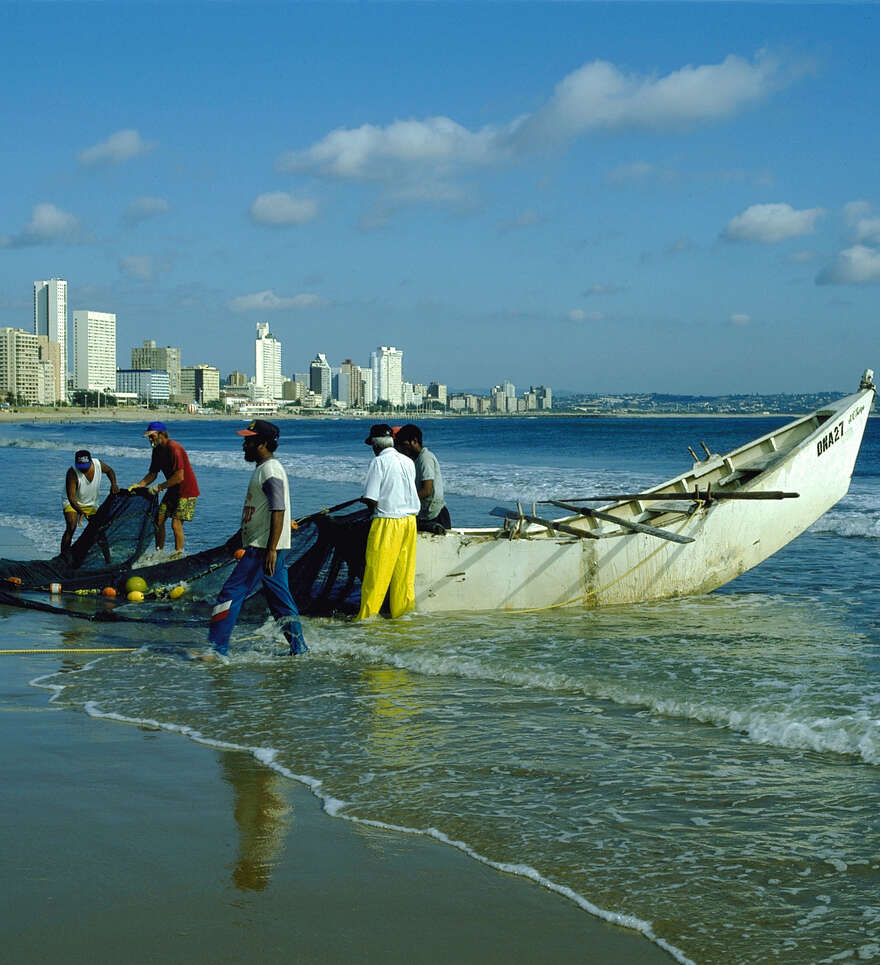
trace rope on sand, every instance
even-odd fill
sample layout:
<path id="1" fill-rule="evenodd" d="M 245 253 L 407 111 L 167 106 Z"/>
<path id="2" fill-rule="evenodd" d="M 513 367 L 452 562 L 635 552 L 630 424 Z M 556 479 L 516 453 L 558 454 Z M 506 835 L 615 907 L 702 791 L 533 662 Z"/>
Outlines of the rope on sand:
<path id="1" fill-rule="evenodd" d="M 102 653 L 133 652 L 140 648 L 132 647 L 123 647 L 121 648 L 32 648 L 10 649 L 0 649 L 0 655 L 21 654 L 32 654 L 42 653 L 46 654 L 67 653 Z"/>

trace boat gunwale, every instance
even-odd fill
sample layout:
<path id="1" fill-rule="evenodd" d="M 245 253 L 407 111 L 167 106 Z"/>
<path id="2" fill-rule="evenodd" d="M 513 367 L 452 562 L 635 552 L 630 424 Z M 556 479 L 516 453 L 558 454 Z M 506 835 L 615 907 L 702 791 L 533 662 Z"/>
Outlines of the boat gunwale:
<path id="1" fill-rule="evenodd" d="M 716 460 L 706 474 L 728 461 L 733 462 L 765 443 L 772 442 L 775 451 L 778 436 L 788 434 L 813 419 L 820 419 L 814 429 L 801 439 L 779 451 L 779 458 L 760 470 L 753 478 L 744 481 L 735 491 L 754 491 L 767 473 L 776 471 L 822 434 L 829 421 L 833 421 L 836 414 L 844 413 L 866 396 L 872 397 L 868 405 L 869 416 L 875 388 L 867 387 L 791 421 L 726 453 L 707 457 L 707 461 Z M 559 542 L 576 544 L 582 539 L 536 524 L 525 524 L 513 539 L 553 539 Z M 447 532 L 456 534 L 463 538 L 488 539 L 500 539 L 505 527 L 454 527 Z M 695 473 L 701 463 L 695 463 L 692 469 L 645 490 L 645 494 L 659 492 L 690 480 L 696 483 L 699 478 Z M 597 508 L 604 512 L 624 509 L 638 505 L 639 500 L 627 500 L 603 504 Z M 589 530 L 604 537 L 616 537 L 636 534 L 624 528 L 608 531 L 597 525 Z M 549 521 L 558 523 L 586 522 L 588 517 L 568 514 Z M 678 492 L 670 492 L 670 499 L 687 499 L 692 492 L 689 487 Z M 667 516 L 679 519 L 689 514 L 671 509 Z M 645 513 L 630 510 L 628 515 L 635 519 Z M 652 516 L 652 525 L 662 519 L 665 514 Z M 749 465 L 745 464 L 739 468 L 747 470 Z"/>

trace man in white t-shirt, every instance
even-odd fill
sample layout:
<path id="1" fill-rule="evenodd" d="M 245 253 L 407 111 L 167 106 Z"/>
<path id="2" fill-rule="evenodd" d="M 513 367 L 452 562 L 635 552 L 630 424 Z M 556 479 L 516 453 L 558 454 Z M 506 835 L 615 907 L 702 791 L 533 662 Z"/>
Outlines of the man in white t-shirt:
<path id="1" fill-rule="evenodd" d="M 286 555 L 290 547 L 291 517 L 288 479 L 284 468 L 274 456 L 280 432 L 277 426 L 263 420 L 253 420 L 246 429 L 236 431 L 244 437 L 242 446 L 245 461 L 257 463 L 250 480 L 243 509 L 240 529 L 226 544 L 231 553 L 243 548 L 243 554 L 221 590 L 211 616 L 209 640 L 216 652 L 224 654 L 228 653 L 229 640 L 244 600 L 261 586 L 273 617 L 282 623 L 282 631 L 289 643 L 291 655 L 308 652 L 297 609 L 290 590 L 285 565 Z"/>
<path id="2" fill-rule="evenodd" d="M 74 466 L 67 470 L 65 481 L 65 495 L 62 505 L 66 526 L 61 542 L 61 555 L 65 555 L 69 550 L 78 524 L 85 517 L 89 517 L 95 514 L 100 504 L 100 496 L 99 491 L 102 478 L 105 474 L 110 482 L 110 494 L 118 492 L 118 486 L 114 470 L 99 459 L 95 459 L 88 450 L 82 449 L 75 453 Z M 109 548 L 104 540 L 102 548 L 109 564 Z"/>
<path id="3" fill-rule="evenodd" d="M 416 518 L 420 505 L 415 483 L 415 471 L 413 461 L 395 449 L 392 428 L 385 424 L 373 425 L 365 442 L 372 446 L 375 456 L 368 471 L 362 499 L 374 512 L 367 541 L 364 573 L 361 592 L 361 606 L 356 619 L 361 620 L 379 614 L 386 595 L 390 594 L 390 614 L 393 619 L 412 609 L 415 604 L 414 580 L 416 545 Z"/>

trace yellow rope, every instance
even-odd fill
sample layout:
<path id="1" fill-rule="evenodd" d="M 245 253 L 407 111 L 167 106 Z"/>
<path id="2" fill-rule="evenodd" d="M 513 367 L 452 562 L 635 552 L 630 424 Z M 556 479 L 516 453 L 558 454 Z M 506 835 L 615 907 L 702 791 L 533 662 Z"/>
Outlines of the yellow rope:
<path id="1" fill-rule="evenodd" d="M 35 648 L 31 649 L 27 648 L 17 649 L 0 649 L 0 655 L 17 654 L 44 653 L 102 653 L 131 652 L 140 648 L 129 647 L 124 648 Z"/>
<path id="2" fill-rule="evenodd" d="M 525 613 L 535 613 L 574 605 L 580 602 L 585 602 L 590 596 L 597 596 L 632 574 L 639 568 L 650 560 L 662 550 L 668 548 L 662 541 L 657 549 L 648 555 L 633 567 L 605 585 L 597 588 L 589 588 L 583 593 L 570 600 L 542 607 L 519 609 L 508 612 Z M 681 526 L 676 532 L 679 534 L 702 506 L 702 501 L 699 501 L 695 507 L 693 512 L 686 517 Z"/>

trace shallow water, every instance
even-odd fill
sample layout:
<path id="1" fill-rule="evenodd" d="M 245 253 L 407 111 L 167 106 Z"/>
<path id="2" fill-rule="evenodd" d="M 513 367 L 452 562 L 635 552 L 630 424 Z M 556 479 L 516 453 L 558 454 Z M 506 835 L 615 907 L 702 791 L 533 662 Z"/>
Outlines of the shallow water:
<path id="1" fill-rule="evenodd" d="M 74 647 L 148 645 L 134 654 L 103 658 L 41 684 L 57 688 L 57 703 L 98 716 L 146 721 L 208 741 L 245 747 L 270 766 L 311 786 L 334 815 L 431 832 L 479 857 L 552 886 L 596 914 L 627 922 L 683 960 L 702 962 L 808 962 L 880 959 L 880 836 L 877 826 L 880 750 L 880 487 L 877 420 L 871 420 L 849 496 L 806 534 L 759 568 L 711 596 L 606 610 L 407 618 L 365 626 L 307 619 L 308 658 L 289 661 L 271 621 L 240 624 L 230 662 L 222 666 L 189 664 L 160 646 L 192 642 L 200 630 L 142 625 L 97 625 L 56 618 Z M 686 447 L 702 439 L 721 452 L 779 425 L 781 420 L 484 420 L 426 422 L 426 440 L 441 459 L 454 523 L 486 523 L 486 509 L 511 498 L 529 500 L 654 484 L 688 466 Z M 15 525 L 51 553 L 62 532 L 58 495 L 68 459 L 82 444 L 113 466 L 125 484 L 141 477 L 148 457 L 135 426 L 0 427 L 5 459 L 35 480 L 36 493 L 14 493 L 0 522 Z M 369 459 L 362 423 L 284 423 L 281 451 L 292 480 L 296 515 L 354 496 Z M 247 478 L 231 423 L 175 424 L 172 434 L 188 448 L 203 491 L 195 521 L 187 526 L 189 550 L 214 545 L 234 529 Z"/>

